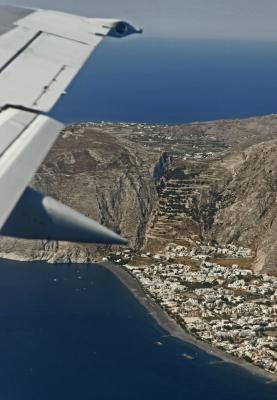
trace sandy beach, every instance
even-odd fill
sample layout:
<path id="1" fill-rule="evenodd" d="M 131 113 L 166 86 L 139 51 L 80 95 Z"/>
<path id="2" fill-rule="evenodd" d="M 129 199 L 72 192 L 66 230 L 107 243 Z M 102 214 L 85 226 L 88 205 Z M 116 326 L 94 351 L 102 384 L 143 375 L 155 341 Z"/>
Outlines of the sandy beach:
<path id="1" fill-rule="evenodd" d="M 232 356 L 208 344 L 197 339 L 189 334 L 156 303 L 146 294 L 140 284 L 134 277 L 121 267 L 106 262 L 102 262 L 98 264 L 111 272 L 130 290 L 135 297 L 147 310 L 155 320 L 168 334 L 193 345 L 211 355 L 217 357 L 221 360 L 220 362 L 231 363 L 248 370 L 248 372 L 266 379 L 267 383 L 277 383 L 277 377 L 262 369 L 250 363 Z"/>

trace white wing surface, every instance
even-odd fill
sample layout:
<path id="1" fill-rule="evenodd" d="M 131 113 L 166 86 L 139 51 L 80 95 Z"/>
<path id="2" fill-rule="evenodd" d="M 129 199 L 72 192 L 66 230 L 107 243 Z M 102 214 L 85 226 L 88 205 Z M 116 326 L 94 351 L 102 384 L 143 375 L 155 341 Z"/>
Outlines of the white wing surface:
<path id="1" fill-rule="evenodd" d="M 103 243 L 126 243 L 119 236 L 73 210 L 51 199 L 26 188 L 60 132 L 63 125 L 45 115 L 55 104 L 97 46 L 106 36 L 119 37 L 142 32 L 123 21 L 108 19 L 98 19 L 88 18 L 46 10 L 36 10 L 6 6 L 0 6 L 0 188 L 1 192 L 0 209 L 0 234 L 18 237 Z M 24 212 L 28 218 L 22 216 Z M 30 214 L 30 209 L 35 211 Z"/>

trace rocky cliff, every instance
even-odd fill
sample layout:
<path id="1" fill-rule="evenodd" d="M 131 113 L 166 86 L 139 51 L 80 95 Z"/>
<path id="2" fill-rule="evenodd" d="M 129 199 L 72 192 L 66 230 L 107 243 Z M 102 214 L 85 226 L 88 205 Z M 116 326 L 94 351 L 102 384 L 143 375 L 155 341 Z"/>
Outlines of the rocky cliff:
<path id="1" fill-rule="evenodd" d="M 154 181 L 151 175 L 155 167 L 155 162 L 143 148 L 121 137 L 115 137 L 105 131 L 94 128 L 87 128 L 74 126 L 63 132 L 35 177 L 33 185 L 36 189 L 57 199 L 89 216 L 127 238 L 131 247 L 136 249 L 143 243 L 146 224 L 157 196 Z M 8 238 L 0 238 L 0 252 L 2 257 L 24 260 L 47 260 L 51 262 L 86 262 L 110 250 L 105 247 L 52 242 L 16 240 Z"/>
<path id="2" fill-rule="evenodd" d="M 218 121 L 176 126 L 167 126 L 136 124 L 83 124 L 71 126 L 63 132 L 35 177 L 33 184 L 35 188 L 82 212 L 126 237 L 133 249 L 155 252 L 172 242 L 186 245 L 200 243 L 237 244 L 251 248 L 253 253 L 252 267 L 257 270 L 277 271 L 277 239 L 277 119 L 276 115 L 232 121 Z M 50 262 L 86 262 L 102 256 L 112 249 L 105 247 L 41 241 L 36 242 L 0 238 L 0 257 L 29 260 L 46 260 Z"/>
<path id="3" fill-rule="evenodd" d="M 221 181 L 221 187 L 218 191 L 219 197 L 218 205 L 210 231 L 211 236 L 221 243 L 230 243 L 234 242 L 243 244 L 254 249 L 256 254 L 256 258 L 253 266 L 257 271 L 262 269 L 270 271 L 277 270 L 277 139 L 251 146 L 244 151 L 232 153 L 227 156 L 217 163 L 218 169 L 222 171 L 228 171 L 230 176 L 225 172 L 226 180 L 224 185 Z"/>
<path id="4" fill-rule="evenodd" d="M 182 245 L 214 243 L 221 245 L 234 244 L 252 248 L 253 260 L 250 266 L 257 271 L 277 272 L 277 129 L 277 119 L 274 115 L 262 117 L 230 121 L 217 121 L 172 127 L 168 127 L 163 141 L 159 132 L 155 133 L 148 142 L 143 137 L 143 141 L 150 149 L 157 148 L 164 142 L 164 148 L 172 154 L 172 162 L 158 188 L 159 202 L 152 215 L 147 231 L 145 250 L 154 252 L 173 242 Z"/>

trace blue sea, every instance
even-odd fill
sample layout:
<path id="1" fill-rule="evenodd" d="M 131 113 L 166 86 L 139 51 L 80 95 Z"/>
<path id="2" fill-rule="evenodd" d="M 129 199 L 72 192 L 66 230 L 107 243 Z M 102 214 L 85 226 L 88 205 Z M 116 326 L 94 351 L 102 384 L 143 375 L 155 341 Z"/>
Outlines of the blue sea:
<path id="1" fill-rule="evenodd" d="M 98 47 L 94 55 L 68 90 L 68 95 L 63 98 L 53 112 L 53 116 L 66 122 L 91 121 L 120 121 L 174 124 L 187 122 L 231 118 L 237 118 L 277 113 L 277 42 L 189 40 L 166 40 L 145 38 L 140 36 L 120 40 L 108 39 Z"/>
<path id="2" fill-rule="evenodd" d="M 0 266 L 0 400 L 92 400 L 203 400 L 270 400 L 276 399 L 276 385 L 266 384 L 264 380 L 253 375 L 240 368 L 230 364 L 213 364 L 218 360 L 195 347 L 167 335 L 165 331 L 159 327 L 123 284 L 108 271 L 97 265 L 49 265 L 41 263 L 18 263 L 1 261 Z M 192 360 L 182 357 L 183 353 L 193 356 Z M 157 341 L 164 345 L 157 346 Z"/>

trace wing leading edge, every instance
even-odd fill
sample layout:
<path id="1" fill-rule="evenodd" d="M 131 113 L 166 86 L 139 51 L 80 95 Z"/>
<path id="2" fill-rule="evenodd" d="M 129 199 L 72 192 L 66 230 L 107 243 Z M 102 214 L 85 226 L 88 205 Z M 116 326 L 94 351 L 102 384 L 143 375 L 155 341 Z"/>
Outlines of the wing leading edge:
<path id="1" fill-rule="evenodd" d="M 43 239 L 115 244 L 126 244 L 126 240 L 86 217 L 54 200 L 27 187 L 33 176 L 61 131 L 62 124 L 44 115 L 52 108 L 77 74 L 90 55 L 106 36 L 121 38 L 142 31 L 123 21 L 108 19 L 93 19 L 53 11 L 24 9 L 16 7 L 0 6 L 0 59 L 0 186 L 2 193 L 0 205 L 0 234 L 31 239 Z"/>

